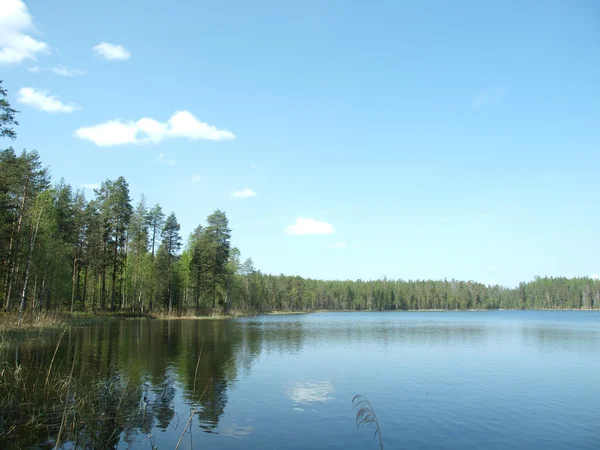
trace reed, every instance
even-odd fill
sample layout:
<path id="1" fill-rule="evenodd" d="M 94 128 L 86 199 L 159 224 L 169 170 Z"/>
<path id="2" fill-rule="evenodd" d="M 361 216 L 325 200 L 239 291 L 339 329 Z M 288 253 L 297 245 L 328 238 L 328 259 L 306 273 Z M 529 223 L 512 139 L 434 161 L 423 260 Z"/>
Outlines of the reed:
<path id="1" fill-rule="evenodd" d="M 74 353 L 66 355 L 70 367 L 67 374 L 60 373 L 58 369 L 64 362 L 54 363 L 56 356 L 56 350 L 45 378 L 26 373 L 21 365 L 10 366 L 3 364 L 0 368 L 0 448 L 14 448 L 29 447 L 33 443 L 52 442 L 54 448 L 59 448 L 68 442 L 74 444 L 74 448 L 111 448 L 111 442 L 118 437 L 123 430 L 138 427 L 136 421 L 145 407 L 140 401 L 145 384 L 132 385 L 129 378 L 124 383 L 116 370 L 110 368 L 105 376 L 99 375 L 91 380 L 84 380 L 76 376 L 81 362 Z M 18 439 L 27 439 L 20 443 Z"/>
<path id="2" fill-rule="evenodd" d="M 358 394 L 352 400 L 353 407 L 357 409 L 356 416 L 356 424 L 358 429 L 362 426 L 369 427 L 374 426 L 375 428 L 373 439 L 377 436 L 379 437 L 380 450 L 383 450 L 383 444 L 380 427 L 377 416 L 368 399 L 362 395 Z"/>
<path id="3" fill-rule="evenodd" d="M 14 312 L 5 312 L 0 314 L 0 329 L 4 332 L 16 330 L 34 330 L 46 328 L 49 329 L 57 329 L 64 328 L 68 322 L 68 316 L 62 313 L 53 311 L 49 312 L 36 312 L 28 311 L 23 314 L 22 323 L 19 325 L 18 314 Z"/>

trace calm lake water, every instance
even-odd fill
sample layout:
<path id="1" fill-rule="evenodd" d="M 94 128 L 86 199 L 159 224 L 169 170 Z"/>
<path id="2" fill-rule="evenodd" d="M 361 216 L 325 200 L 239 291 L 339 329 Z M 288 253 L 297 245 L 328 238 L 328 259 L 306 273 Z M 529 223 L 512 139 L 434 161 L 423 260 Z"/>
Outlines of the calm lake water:
<path id="1" fill-rule="evenodd" d="M 493 312 L 337 313 L 257 317 L 234 320 L 115 320 L 96 326 L 73 328 L 64 334 L 55 361 L 56 369 L 68 374 L 72 367 L 72 353 L 77 354 L 74 372 L 89 377 L 118 379 L 142 387 L 128 427 L 116 431 L 117 448 L 174 448 L 202 391 L 208 387 L 192 419 L 191 432 L 184 435 L 180 448 L 225 449 L 378 449 L 372 430 L 356 429 L 352 397 L 359 393 L 368 397 L 379 418 L 385 448 L 426 449 L 600 449 L 600 312 L 572 312 L 497 311 Z M 16 359 L 32 374 L 49 364 L 59 336 L 0 347 L 0 360 L 14 366 Z M 18 440 L 24 446 L 39 443 L 40 435 L 29 432 Z M 194 386 L 197 358 L 202 347 L 202 353 Z M 109 422 L 103 439 L 113 433 Z"/>

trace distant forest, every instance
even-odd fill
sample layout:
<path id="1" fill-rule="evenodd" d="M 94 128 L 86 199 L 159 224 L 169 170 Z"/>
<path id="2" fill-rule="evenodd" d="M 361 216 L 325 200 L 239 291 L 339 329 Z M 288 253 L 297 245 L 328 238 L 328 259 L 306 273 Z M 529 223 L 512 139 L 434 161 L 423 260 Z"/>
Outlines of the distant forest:
<path id="1" fill-rule="evenodd" d="M 176 213 L 165 214 L 160 204 L 150 205 L 143 196 L 133 205 L 125 177 L 104 181 L 90 200 L 63 180 L 53 184 L 36 151 L 17 152 L 11 147 L 0 152 L 0 299 L 5 310 L 116 311 L 182 313 L 238 310 L 243 312 L 336 310 L 499 309 L 600 309 L 600 281 L 589 278 L 537 278 L 513 288 L 486 285 L 472 281 L 432 280 L 321 281 L 292 276 L 262 274 L 249 258 L 242 262 L 239 250 L 231 246 L 231 232 L 225 212 L 218 210 L 208 216 L 204 224 L 199 224 L 183 245 Z M 0 84 L 0 137 L 10 141 L 16 138 L 16 112 L 6 100 L 6 92 Z"/>

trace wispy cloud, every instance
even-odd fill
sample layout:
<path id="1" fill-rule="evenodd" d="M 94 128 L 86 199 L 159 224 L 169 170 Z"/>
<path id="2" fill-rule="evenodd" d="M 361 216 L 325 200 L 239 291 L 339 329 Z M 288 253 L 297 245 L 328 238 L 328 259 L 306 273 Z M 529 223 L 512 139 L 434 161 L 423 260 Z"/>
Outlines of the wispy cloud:
<path id="1" fill-rule="evenodd" d="M 157 158 L 158 163 L 164 165 L 173 166 L 177 164 L 177 161 L 174 159 L 167 159 L 167 155 L 166 154 L 161 152 Z"/>
<path id="2" fill-rule="evenodd" d="M 221 435 L 227 436 L 235 438 L 240 438 L 248 435 L 255 431 L 252 426 L 240 426 L 234 422 L 232 425 L 224 428 L 220 431 Z"/>
<path id="3" fill-rule="evenodd" d="M 250 164 L 250 169 L 255 170 L 259 170 L 262 168 L 259 165 L 255 164 Z"/>
<path id="4" fill-rule="evenodd" d="M 344 249 L 348 248 L 348 243 L 343 241 L 338 241 L 330 244 L 330 247 L 336 249 Z"/>
<path id="5" fill-rule="evenodd" d="M 234 139 L 235 135 L 231 131 L 221 130 L 199 120 L 188 111 L 179 111 L 174 113 L 167 122 L 161 122 L 148 118 L 143 118 L 135 122 L 123 122 L 117 119 L 91 126 L 77 129 L 74 134 L 79 138 L 90 141 L 99 146 L 111 146 L 131 144 L 157 143 L 169 138 L 186 138 L 192 140 L 210 140 L 217 141 Z"/>
<path id="6" fill-rule="evenodd" d="M 590 277 L 591 278 L 595 280 L 600 280 L 600 275 L 596 274 L 591 274 Z"/>
<path id="7" fill-rule="evenodd" d="M 318 221 L 312 218 L 306 218 L 298 217 L 293 225 L 286 226 L 284 229 L 284 233 L 294 235 L 320 235 L 333 234 L 335 231 L 333 226 L 329 223 L 321 221 Z"/>
<path id="8" fill-rule="evenodd" d="M 37 73 L 47 71 L 49 71 L 57 75 L 67 77 L 71 77 L 86 74 L 86 71 L 80 69 L 72 68 L 73 69 L 60 66 L 54 67 L 44 67 L 35 66 L 28 68 L 28 72 Z"/>
<path id="9" fill-rule="evenodd" d="M 495 272 L 497 269 L 496 265 L 489 265 L 487 268 L 488 271 Z"/>
<path id="10" fill-rule="evenodd" d="M 80 184 L 80 187 L 91 190 L 98 189 L 100 188 L 100 183 L 91 183 L 85 184 L 87 183 L 84 183 Z"/>
<path id="11" fill-rule="evenodd" d="M 237 198 L 241 198 L 256 197 L 258 194 L 253 190 L 249 188 L 245 188 L 242 190 L 236 191 L 232 193 L 231 192 L 231 197 Z"/>
<path id="12" fill-rule="evenodd" d="M 30 36 L 27 32 L 35 30 L 32 17 L 23 1 L 19 0 L 2 0 L 0 10 L 0 64 L 14 64 L 19 63 L 26 59 L 35 60 L 35 55 L 39 53 L 49 53 L 49 46 L 44 42 L 37 40 Z"/>
<path id="13" fill-rule="evenodd" d="M 101 43 L 93 47 L 94 52 L 99 56 L 107 60 L 112 61 L 126 60 L 130 58 L 131 54 L 126 48 L 119 44 L 114 44 L 106 42 L 101 42 Z"/>
<path id="14" fill-rule="evenodd" d="M 201 176 L 199 175 L 194 175 L 191 180 L 192 183 L 199 183 L 201 180 Z"/>
<path id="15" fill-rule="evenodd" d="M 55 113 L 70 113 L 79 108 L 79 106 L 72 103 L 66 104 L 59 100 L 57 96 L 50 95 L 49 91 L 35 89 L 30 87 L 24 87 L 19 90 L 17 100 L 20 103 L 44 112 Z"/>
<path id="16" fill-rule="evenodd" d="M 507 91 L 506 86 L 499 84 L 493 84 L 481 90 L 474 95 L 472 101 L 472 106 L 475 108 L 479 108 L 499 103 L 501 101 L 505 98 Z"/>

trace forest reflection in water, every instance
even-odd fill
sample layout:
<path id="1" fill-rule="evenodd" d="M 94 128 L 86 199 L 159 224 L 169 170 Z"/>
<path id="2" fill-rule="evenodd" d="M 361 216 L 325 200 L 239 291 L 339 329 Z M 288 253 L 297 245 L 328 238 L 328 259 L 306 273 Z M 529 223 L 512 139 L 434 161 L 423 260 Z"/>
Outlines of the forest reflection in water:
<path id="1" fill-rule="evenodd" d="M 19 427 L 4 427 L 1 439 L 25 447 L 33 445 L 53 446 L 63 421 L 68 421 L 70 428 L 64 432 L 62 441 L 95 448 L 122 447 L 172 448 L 181 440 L 181 448 L 191 448 L 202 440 L 202 432 L 243 439 L 255 432 L 257 423 L 278 413 L 276 405 L 268 412 L 257 407 L 256 417 L 232 417 L 220 426 L 232 389 L 241 381 L 258 390 L 269 390 L 269 376 L 259 372 L 260 381 L 251 381 L 254 364 L 262 358 L 279 357 L 283 364 L 308 350 L 315 353 L 337 349 L 339 354 L 360 349 L 370 355 L 385 352 L 388 359 L 414 357 L 416 352 L 431 351 L 440 357 L 424 363 L 434 364 L 454 353 L 481 352 L 501 343 L 517 342 L 524 347 L 533 346 L 536 352 L 559 350 L 593 352 L 598 348 L 599 330 L 593 327 L 576 328 L 544 325 L 531 321 L 517 327 L 499 322 L 492 326 L 484 320 L 457 320 L 443 313 L 434 320 L 425 315 L 413 316 L 397 313 L 367 314 L 357 313 L 348 321 L 341 314 L 288 317 L 262 317 L 233 320 L 114 320 L 98 325 L 70 328 L 63 333 L 30 336 L 24 339 L 17 336 L 5 337 L 0 353 L 5 381 L 14 376 L 33 394 L 28 397 L 39 424 L 28 423 L 25 416 Z M 317 405 L 349 401 L 336 398 L 336 383 L 322 373 L 316 373 L 312 379 L 290 379 L 282 394 L 291 402 L 295 412 L 316 411 Z M 68 392 L 55 388 L 72 374 Z M 51 366 L 52 378 L 57 386 L 43 386 Z M 472 365 L 477 372 L 476 361 L 457 358 L 458 362 Z M 64 404 L 74 406 L 65 413 Z M 348 404 L 349 418 L 353 412 Z"/>

